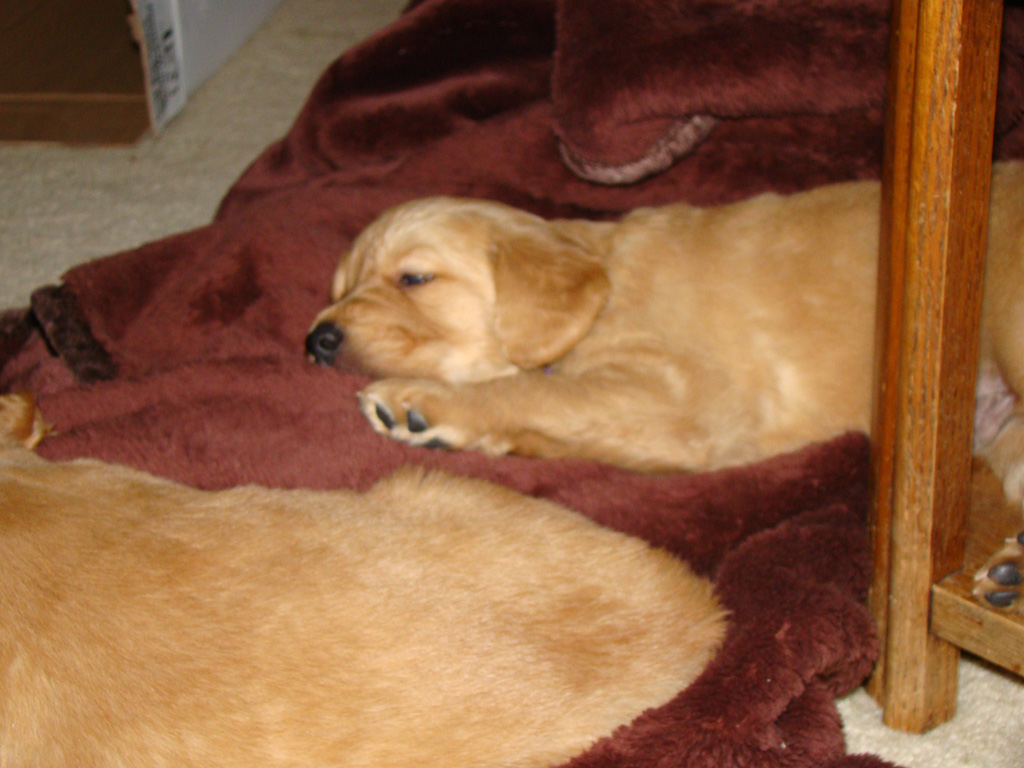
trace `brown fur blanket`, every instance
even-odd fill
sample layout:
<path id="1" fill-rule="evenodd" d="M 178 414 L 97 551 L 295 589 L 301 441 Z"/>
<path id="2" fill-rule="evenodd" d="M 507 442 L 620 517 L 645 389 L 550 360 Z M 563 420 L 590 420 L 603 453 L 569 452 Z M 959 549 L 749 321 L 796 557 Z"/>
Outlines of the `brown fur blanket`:
<path id="1" fill-rule="evenodd" d="M 705 475 L 640 475 L 581 461 L 541 461 L 414 449 L 376 436 L 358 413 L 353 394 L 365 381 L 307 363 L 301 341 L 325 295 L 335 262 L 352 237 L 382 209 L 413 197 L 443 193 L 493 198 L 546 215 L 609 217 L 632 207 L 678 200 L 712 204 L 770 189 L 786 191 L 879 173 L 887 8 L 878 0 L 743 0 L 421 0 L 388 28 L 340 57 L 322 76 L 287 136 L 264 152 L 230 191 L 211 225 L 71 270 L 61 287 L 38 290 L 30 310 L 0 317 L 0 390 L 31 389 L 58 431 L 41 449 L 51 459 L 88 455 L 131 464 L 206 488 L 254 482 L 275 486 L 364 487 L 401 464 L 419 463 L 486 478 L 557 501 L 675 552 L 714 577 L 733 618 L 727 645 L 702 677 L 667 706 L 649 712 L 572 762 L 594 768 L 634 765 L 840 767 L 879 766 L 877 757 L 846 755 L 834 699 L 858 686 L 870 670 L 877 644 L 862 600 L 870 571 L 864 528 L 868 440 L 853 434 L 754 466 Z M 1020 112 L 1022 28 L 1014 9 L 1008 9 L 997 153 L 1024 156 Z"/>

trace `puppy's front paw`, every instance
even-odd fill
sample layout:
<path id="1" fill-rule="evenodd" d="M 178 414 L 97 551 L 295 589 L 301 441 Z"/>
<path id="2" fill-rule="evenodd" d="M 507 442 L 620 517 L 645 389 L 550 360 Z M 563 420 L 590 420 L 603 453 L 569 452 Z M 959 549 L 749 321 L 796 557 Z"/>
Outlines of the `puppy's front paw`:
<path id="1" fill-rule="evenodd" d="M 24 393 L 0 395 L 0 442 L 11 442 L 32 449 L 52 430 L 44 421 L 36 405 L 34 397 Z"/>
<path id="2" fill-rule="evenodd" d="M 461 448 L 467 444 L 467 435 L 457 427 L 445 421 L 444 416 L 455 396 L 451 387 L 439 382 L 394 379 L 376 382 L 358 393 L 361 411 L 377 432 L 413 445 L 432 448 Z"/>
<path id="3" fill-rule="evenodd" d="M 1007 539 L 1005 546 L 989 559 L 987 563 L 975 574 L 974 596 L 993 607 L 1012 609 L 1020 613 L 1024 613 L 1024 570 L 1024 530 L 1014 538 Z"/>

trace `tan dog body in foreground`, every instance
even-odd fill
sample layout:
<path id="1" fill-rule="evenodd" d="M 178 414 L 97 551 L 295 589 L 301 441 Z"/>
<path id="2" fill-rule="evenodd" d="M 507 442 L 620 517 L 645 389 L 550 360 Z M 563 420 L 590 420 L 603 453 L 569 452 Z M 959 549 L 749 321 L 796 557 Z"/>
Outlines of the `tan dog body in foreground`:
<path id="1" fill-rule="evenodd" d="M 38 438 L 39 421 L 27 399 L 6 395 L 0 408 L 0 767 L 116 766 L 373 766 L 550 766 L 562 762 L 649 707 L 668 701 L 698 674 L 720 643 L 725 623 L 708 584 L 670 556 L 556 506 L 479 481 L 406 471 L 366 492 L 277 491 L 251 487 L 204 493 L 133 470 L 89 460 L 50 464 L 23 447 Z"/>
<path id="2" fill-rule="evenodd" d="M 642 470 L 705 470 L 759 459 L 870 425 L 879 215 L 879 184 L 855 181 L 788 196 L 768 194 L 728 206 L 700 209 L 684 204 L 634 211 L 618 222 L 548 221 L 498 203 L 442 198 L 415 201 L 387 212 L 358 238 L 336 272 L 332 305 L 319 315 L 306 343 L 315 359 L 386 377 L 361 392 L 362 409 L 376 430 L 409 443 L 541 456 L 578 456 Z M 998 164 L 994 173 L 984 309 L 976 450 L 990 461 L 1013 500 L 1024 498 L 1024 264 L 1024 164 Z"/>

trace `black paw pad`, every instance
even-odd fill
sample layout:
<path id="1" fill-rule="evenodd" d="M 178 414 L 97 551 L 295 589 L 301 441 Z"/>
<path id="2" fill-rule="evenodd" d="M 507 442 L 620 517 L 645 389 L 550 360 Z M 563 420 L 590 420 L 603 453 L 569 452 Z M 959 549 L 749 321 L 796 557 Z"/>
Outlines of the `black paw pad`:
<path id="1" fill-rule="evenodd" d="M 1017 596 L 1017 592 L 1013 590 L 990 592 L 985 594 L 985 599 L 993 606 L 1001 608 L 1005 608 L 1012 605 Z"/>
<path id="2" fill-rule="evenodd" d="M 1002 586 L 1018 586 L 1022 584 L 1022 579 L 1020 571 L 1015 563 L 1011 561 L 1005 561 L 996 565 L 989 569 L 987 573 L 988 578 L 993 582 Z"/>
<path id="3" fill-rule="evenodd" d="M 410 409 L 407 414 L 407 422 L 409 431 L 415 433 L 426 431 L 429 425 L 425 417 L 419 412 L 413 409 Z"/>
<path id="4" fill-rule="evenodd" d="M 378 403 L 375 407 L 375 411 L 378 418 L 385 427 L 390 430 L 394 428 L 396 423 L 394 418 L 390 411 L 382 404 Z"/>
<path id="5" fill-rule="evenodd" d="M 443 440 L 439 438 L 433 438 L 424 444 L 423 447 L 434 449 L 448 449 L 450 446 Z"/>

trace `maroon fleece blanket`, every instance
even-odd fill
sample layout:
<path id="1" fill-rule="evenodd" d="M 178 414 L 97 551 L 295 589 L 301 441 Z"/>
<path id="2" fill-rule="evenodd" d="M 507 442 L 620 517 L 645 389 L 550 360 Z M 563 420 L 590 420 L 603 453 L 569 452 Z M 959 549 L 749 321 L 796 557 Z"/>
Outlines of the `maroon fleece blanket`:
<path id="1" fill-rule="evenodd" d="M 705 673 L 673 701 L 640 717 L 572 762 L 594 768 L 652 765 L 856 768 L 883 764 L 875 757 L 846 755 L 834 698 L 854 689 L 870 671 L 877 645 L 862 599 L 870 571 L 864 526 L 868 443 L 864 435 L 850 435 L 757 465 L 702 475 L 639 475 L 593 463 L 502 458 L 410 448 L 375 435 L 357 411 L 353 393 L 366 381 L 306 362 L 302 339 L 327 293 L 331 271 L 353 236 L 382 209 L 410 198 L 441 193 L 495 198 L 545 215 L 609 217 L 636 206 L 679 200 L 713 204 L 770 189 L 789 191 L 837 180 L 878 175 L 887 13 L 881 0 L 559 0 L 421 0 L 379 34 L 341 56 L 322 76 L 288 135 L 265 151 L 230 191 L 211 225 L 71 270 L 60 287 L 37 290 L 30 310 L 0 316 L 0 390 L 31 389 L 58 430 L 41 448 L 51 459 L 90 455 L 137 466 L 206 488 L 254 482 L 275 486 L 364 487 L 401 464 L 418 463 L 493 480 L 563 504 L 676 553 L 713 578 L 733 616 L 726 645 Z M 1003 156 L 1023 156 L 1021 18 L 1008 9 L 996 151 Z M 594 183 L 641 180 L 625 187 Z"/>

